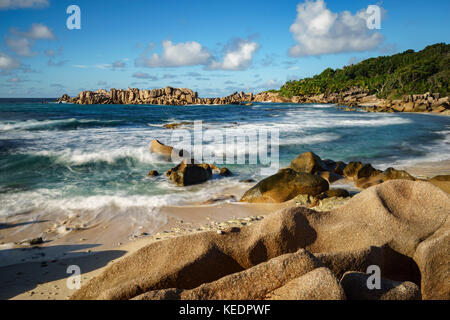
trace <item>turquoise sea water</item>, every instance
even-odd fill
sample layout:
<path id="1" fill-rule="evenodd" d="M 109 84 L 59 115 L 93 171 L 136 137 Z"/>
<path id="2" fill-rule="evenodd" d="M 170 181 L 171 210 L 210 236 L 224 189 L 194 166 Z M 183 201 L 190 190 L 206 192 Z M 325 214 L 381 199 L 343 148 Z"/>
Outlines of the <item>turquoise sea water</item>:
<path id="1" fill-rule="evenodd" d="M 202 120 L 204 129 L 232 129 L 253 131 L 263 129 L 278 129 L 280 133 L 279 146 L 280 166 L 285 166 L 300 153 L 311 150 L 324 158 L 347 161 L 356 160 L 369 162 L 382 169 L 391 166 L 401 166 L 418 162 L 450 159 L 450 117 L 420 114 L 351 113 L 340 110 L 331 105 L 256 104 L 252 106 L 191 106 L 187 107 L 112 105 L 98 105 L 84 106 L 64 104 L 42 104 L 38 101 L 0 100 L 0 217 L 35 212 L 42 214 L 50 212 L 60 215 L 87 212 L 94 214 L 132 210 L 145 214 L 153 208 L 168 204 L 181 204 L 187 201 L 205 200 L 222 192 L 228 187 L 240 185 L 243 179 L 262 179 L 258 165 L 225 165 L 235 173 L 231 178 L 216 177 L 205 184 L 186 188 L 175 187 L 163 177 L 149 179 L 145 177 L 149 170 L 156 169 L 161 173 L 174 166 L 150 154 L 149 145 L 152 139 L 157 139 L 169 144 L 172 131 L 161 127 L 167 123 Z M 205 147 L 213 151 L 219 148 L 210 141 Z M 246 149 L 237 149 L 238 153 L 247 153 Z M 193 131 L 191 125 L 182 129 Z"/>

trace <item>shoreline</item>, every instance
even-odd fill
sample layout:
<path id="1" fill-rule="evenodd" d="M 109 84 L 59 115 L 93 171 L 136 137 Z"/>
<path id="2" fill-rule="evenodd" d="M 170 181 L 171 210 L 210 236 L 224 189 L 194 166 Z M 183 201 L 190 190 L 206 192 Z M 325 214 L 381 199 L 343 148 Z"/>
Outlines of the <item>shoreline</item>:
<path id="1" fill-rule="evenodd" d="M 267 215 L 284 208 L 297 205 L 293 199 L 284 203 L 274 204 L 231 203 L 221 202 L 210 204 L 193 203 L 188 205 L 161 207 L 159 214 L 165 216 L 165 222 L 155 228 L 152 233 L 146 233 L 130 238 L 131 229 L 127 217 L 123 215 L 113 221 L 99 222 L 94 226 L 83 230 L 74 230 L 60 237 L 44 243 L 37 247 L 26 247 L 9 243 L 9 240 L 22 238 L 21 232 L 29 234 L 29 230 L 20 225 L 0 229 L 11 235 L 3 240 L 4 244 L 0 245 L 0 255 L 2 263 L 0 265 L 0 299 L 37 299 L 67 299 L 74 291 L 67 288 L 65 283 L 69 274 L 65 273 L 67 266 L 75 264 L 81 266 L 83 283 L 101 273 L 104 268 L 112 262 L 136 251 L 149 243 L 199 232 L 220 230 L 252 224 L 263 219 Z M 427 162 L 401 167 L 419 178 L 450 173 L 450 160 L 437 162 Z M 339 187 L 349 182 L 339 180 L 332 185 Z M 242 195 L 243 190 L 235 190 L 235 196 Z M 346 202 L 337 202 L 338 207 Z M 43 224 L 50 224 L 55 221 L 48 221 Z M 143 231 L 150 226 L 142 226 Z M 42 231 L 45 225 L 39 224 Z"/>

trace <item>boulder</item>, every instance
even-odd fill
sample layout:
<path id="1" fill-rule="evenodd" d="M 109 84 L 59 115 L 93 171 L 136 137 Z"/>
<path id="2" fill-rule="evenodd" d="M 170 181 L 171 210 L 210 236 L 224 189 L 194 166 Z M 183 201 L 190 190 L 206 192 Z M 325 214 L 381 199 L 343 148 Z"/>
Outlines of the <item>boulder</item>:
<path id="1" fill-rule="evenodd" d="M 450 263 L 450 252 L 449 248 L 450 240 L 450 221 L 448 217 L 447 220 L 443 226 L 429 237 L 418 245 L 413 257 L 419 267 L 421 275 L 421 289 L 423 299 L 430 300 L 450 300 Z"/>
<path id="2" fill-rule="evenodd" d="M 382 173 L 384 181 L 400 179 L 414 181 L 417 180 L 407 172 L 403 170 L 397 170 L 393 168 L 388 168 Z"/>
<path id="3" fill-rule="evenodd" d="M 331 172 L 332 172 L 338 175 L 343 176 L 343 171 L 347 165 L 347 164 L 341 161 L 329 163 L 325 162 L 328 160 L 324 160 L 324 161 L 329 169 L 330 170 L 331 168 Z"/>
<path id="4" fill-rule="evenodd" d="M 191 122 L 181 122 L 177 123 L 171 123 L 163 125 L 164 128 L 169 129 L 176 129 L 183 126 L 193 125 L 195 123 Z"/>
<path id="5" fill-rule="evenodd" d="M 345 292 L 345 294 L 348 300 L 421 300 L 421 295 L 419 287 L 415 284 L 409 281 L 401 282 L 383 278 L 380 279 L 380 289 L 369 289 L 367 282 L 373 279 L 368 279 L 373 275 L 364 273 L 351 271 L 344 274 L 344 275 L 340 282 Z"/>
<path id="6" fill-rule="evenodd" d="M 327 181 L 321 177 L 303 172 L 298 172 L 289 168 L 281 169 L 278 173 L 263 180 L 245 193 L 240 202 L 278 203 L 288 201 L 300 194 L 305 194 L 315 196 L 329 189 L 329 185 Z"/>
<path id="7" fill-rule="evenodd" d="M 172 94 L 173 88 L 168 86 L 165 88 L 165 95 L 169 96 L 170 95 Z"/>
<path id="8" fill-rule="evenodd" d="M 231 202 L 236 202 L 236 197 L 233 195 L 227 194 L 222 195 L 216 196 L 207 200 L 201 203 L 208 205 L 220 202 L 226 202 L 224 201 Z"/>
<path id="9" fill-rule="evenodd" d="M 383 278 L 401 282 L 410 281 L 416 283 L 422 281 L 422 296 L 437 299 L 448 299 L 448 219 L 450 211 L 450 195 L 426 181 L 391 180 L 363 191 L 347 201 L 345 205 L 331 211 L 321 213 L 302 207 L 295 206 L 268 215 L 262 220 L 248 226 L 224 230 L 220 235 L 214 231 L 197 233 L 152 243 L 106 267 L 102 273 L 87 282 L 70 299 L 130 299 L 151 291 L 174 288 L 181 290 L 190 290 L 232 274 L 238 273 L 285 254 L 296 252 L 300 249 L 305 249 L 313 254 L 338 276 L 348 271 L 359 271 L 369 265 L 375 264 L 380 266 Z"/>
<path id="10" fill-rule="evenodd" d="M 155 139 L 151 142 L 150 148 L 150 152 L 156 154 L 160 156 L 167 161 L 176 161 L 182 159 L 189 159 L 190 157 L 189 153 L 184 150 L 182 150 L 174 149 L 173 147 L 166 145 Z"/>
<path id="11" fill-rule="evenodd" d="M 360 162 L 350 162 L 345 168 L 343 171 L 344 176 L 348 178 L 350 180 L 356 180 L 359 171 L 364 165 Z"/>
<path id="12" fill-rule="evenodd" d="M 212 178 L 212 171 L 208 164 L 195 164 L 192 160 L 190 164 L 188 161 L 184 160 L 178 165 L 170 170 L 169 179 L 174 183 L 179 186 L 188 186 L 202 183 Z"/>
<path id="13" fill-rule="evenodd" d="M 345 300 L 346 297 L 343 289 L 334 275 L 329 269 L 322 267 L 313 270 L 304 275 L 293 280 L 270 293 L 266 298 L 268 300 Z"/>
<path id="14" fill-rule="evenodd" d="M 371 175 L 366 175 L 366 177 L 362 177 L 355 182 L 355 185 L 360 188 L 365 189 L 375 185 L 380 184 L 386 181 L 393 180 L 406 180 L 415 181 L 416 179 L 407 172 L 403 170 L 397 170 L 393 168 L 388 168 L 383 172 L 376 170 L 372 171 Z M 358 173 L 359 176 L 362 169 Z"/>
<path id="15" fill-rule="evenodd" d="M 350 197 L 350 195 L 348 191 L 343 189 L 331 189 L 329 190 L 324 192 L 315 197 L 317 198 L 315 199 L 319 199 L 319 200 L 327 198 L 340 197 L 345 198 Z"/>
<path id="16" fill-rule="evenodd" d="M 146 175 L 149 177 L 155 177 L 159 176 L 159 175 L 158 171 L 154 170 L 152 170 Z"/>
<path id="17" fill-rule="evenodd" d="M 322 171 L 317 173 L 317 175 L 318 175 L 324 179 L 328 181 L 329 185 L 330 184 L 341 179 L 342 177 L 339 175 L 333 172 L 327 171 Z"/>
<path id="18" fill-rule="evenodd" d="M 155 139 L 151 141 L 150 150 L 151 153 L 155 153 L 162 156 L 163 157 L 167 159 L 165 160 L 170 160 L 172 156 L 172 153 L 174 148 L 170 146 L 168 146 Z"/>
<path id="19" fill-rule="evenodd" d="M 356 176 L 357 180 L 364 178 L 369 178 L 377 175 L 381 173 L 381 171 L 379 170 L 374 169 L 371 164 L 364 164 L 357 172 Z"/>
<path id="20" fill-rule="evenodd" d="M 273 291 L 289 283 L 294 279 L 309 273 L 315 269 L 321 266 L 321 262 L 305 249 L 301 249 L 295 253 L 282 255 L 260 264 L 241 272 L 232 274 L 210 283 L 206 283 L 196 288 L 189 290 L 168 289 L 161 292 L 155 291 L 148 292 L 135 298 L 137 300 L 158 300 L 162 299 L 185 300 L 259 300 L 263 299 Z"/>
<path id="21" fill-rule="evenodd" d="M 450 193 L 450 175 L 439 175 L 441 176 L 436 176 L 427 181 L 438 187 L 444 191 L 448 193 Z"/>
<path id="22" fill-rule="evenodd" d="M 232 176 L 232 172 L 227 168 L 223 167 L 222 169 L 221 167 L 219 174 L 221 175 L 219 176 L 227 177 Z"/>
<path id="23" fill-rule="evenodd" d="M 384 256 L 388 255 L 384 252 L 388 250 L 387 246 L 379 247 L 370 245 L 364 248 L 355 250 L 349 250 L 334 252 L 315 253 L 315 256 L 328 268 L 332 271 L 335 276 L 339 279 L 349 270 L 365 272 L 370 265 L 379 265 L 382 271 L 386 272 L 388 269 L 384 264 L 385 261 Z M 410 273 L 405 277 L 411 278 Z M 399 262 L 405 262 L 403 261 L 394 261 L 394 263 Z M 392 273 L 387 275 L 393 275 Z"/>
<path id="24" fill-rule="evenodd" d="M 326 171 L 327 169 L 319 156 L 311 152 L 306 152 L 301 154 L 291 162 L 290 168 L 298 172 L 304 172 L 312 174 L 316 173 L 320 171 Z"/>

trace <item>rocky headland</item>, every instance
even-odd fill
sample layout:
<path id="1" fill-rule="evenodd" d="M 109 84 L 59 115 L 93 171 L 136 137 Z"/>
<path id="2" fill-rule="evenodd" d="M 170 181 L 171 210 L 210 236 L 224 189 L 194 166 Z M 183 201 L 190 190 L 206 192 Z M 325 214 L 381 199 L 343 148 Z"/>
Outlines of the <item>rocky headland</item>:
<path id="1" fill-rule="evenodd" d="M 292 103 L 297 104 L 308 103 L 335 104 L 348 111 L 387 112 L 411 112 L 432 113 L 444 115 L 450 115 L 450 97 L 441 97 L 439 93 L 429 93 L 413 95 L 406 95 L 401 99 L 381 99 L 371 94 L 366 90 L 356 87 L 346 91 L 338 93 L 302 96 L 284 97 L 277 92 L 267 91 L 256 94 L 241 92 L 236 92 L 226 97 L 210 98 L 202 98 L 195 92 L 190 89 L 166 87 L 161 89 L 145 90 L 135 88 L 124 90 L 113 89 L 109 91 L 102 89 L 95 91 L 82 91 L 75 97 L 70 97 L 65 93 L 57 102 L 89 105 L 94 104 L 147 104 L 172 106 L 195 105 L 250 105 L 255 102 Z"/>
<path id="2" fill-rule="evenodd" d="M 219 98 L 202 98 L 198 97 L 198 93 L 186 88 L 173 88 L 168 86 L 164 88 L 149 90 L 144 90 L 135 88 L 126 90 L 113 88 L 109 91 L 102 89 L 95 91 L 82 91 L 75 97 L 70 98 L 66 93 L 56 101 L 61 102 L 80 104 L 142 104 L 165 105 L 179 106 L 197 104 L 205 105 L 210 104 L 239 104 L 253 101 L 254 97 L 252 93 L 237 92 L 228 96 Z"/>

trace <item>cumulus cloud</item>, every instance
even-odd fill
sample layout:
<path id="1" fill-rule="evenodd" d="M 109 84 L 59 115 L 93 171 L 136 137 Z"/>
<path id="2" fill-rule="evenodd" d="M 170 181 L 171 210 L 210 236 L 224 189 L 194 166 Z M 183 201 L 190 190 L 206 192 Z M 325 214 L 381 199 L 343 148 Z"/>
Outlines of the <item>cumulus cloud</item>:
<path id="1" fill-rule="evenodd" d="M 49 49 L 44 51 L 44 54 L 49 57 L 50 57 L 47 64 L 48 64 L 48 66 L 56 67 L 60 67 L 64 66 L 67 61 L 68 63 L 68 60 L 62 60 L 56 61 L 56 58 L 59 56 L 63 56 L 64 48 L 62 45 L 58 50 L 57 53 L 55 50 Z"/>
<path id="2" fill-rule="evenodd" d="M 364 9 L 353 15 L 349 11 L 345 11 L 338 13 L 334 13 L 327 8 L 323 0 L 312 1 L 308 0 L 306 2 L 298 4 L 296 21 L 291 25 L 290 30 L 297 44 L 289 49 L 289 55 L 295 57 L 318 55 L 346 52 L 364 51 L 376 49 L 380 45 L 384 39 L 381 33 L 368 29 L 366 21 L 366 13 Z"/>
<path id="3" fill-rule="evenodd" d="M 173 79 L 177 77 L 176 75 L 170 74 L 165 74 L 161 77 L 164 79 Z"/>
<path id="4" fill-rule="evenodd" d="M 0 0 L 0 10 L 16 9 L 35 8 L 43 8 L 48 6 L 50 1 L 46 0 Z"/>
<path id="5" fill-rule="evenodd" d="M 44 54 L 50 57 L 54 57 L 56 54 L 56 52 L 54 50 L 50 49 L 47 50 L 46 51 L 45 49 Z"/>
<path id="6" fill-rule="evenodd" d="M 20 62 L 16 59 L 2 52 L 0 52 L 0 70 L 9 70 L 16 69 L 20 67 Z"/>
<path id="7" fill-rule="evenodd" d="M 226 50 L 222 61 L 214 61 L 206 68 L 212 70 L 243 70 L 248 68 L 251 64 L 253 56 L 259 48 L 259 44 L 250 40 L 242 39 L 236 39 Z"/>
<path id="8" fill-rule="evenodd" d="M 126 64 L 123 62 L 119 60 L 115 61 L 112 65 L 112 68 L 125 68 Z"/>
<path id="9" fill-rule="evenodd" d="M 64 66 L 67 61 L 68 63 L 68 60 L 64 60 L 56 61 L 52 58 L 51 57 L 48 61 L 48 66 L 56 67 L 60 67 Z"/>
<path id="10" fill-rule="evenodd" d="M 143 66 L 151 68 L 162 67 L 178 67 L 183 66 L 204 65 L 211 59 L 211 55 L 207 49 L 203 48 L 201 44 L 195 41 L 174 44 L 172 41 L 166 40 L 162 42 L 163 51 L 161 55 L 155 53 L 148 57 L 144 54 L 136 60 L 136 66 Z"/>
<path id="11" fill-rule="evenodd" d="M 132 77 L 140 79 L 148 79 L 153 81 L 157 80 L 157 77 L 155 76 L 153 76 L 147 73 L 141 72 L 137 72 L 133 74 Z"/>
<path id="12" fill-rule="evenodd" d="M 19 56 L 26 57 L 31 57 L 36 55 L 37 53 L 32 51 L 33 42 L 28 39 L 24 38 L 15 38 L 5 37 L 5 41 L 9 49 L 10 50 L 15 53 Z"/>
<path id="13" fill-rule="evenodd" d="M 37 40 L 52 40 L 56 38 L 51 29 L 45 25 L 40 23 L 33 23 L 31 26 L 29 31 L 22 32 L 17 29 L 18 28 L 13 28 L 11 29 L 11 33 L 21 36 L 28 39 Z"/>
<path id="14" fill-rule="evenodd" d="M 197 72 L 189 72 L 185 74 L 185 76 L 190 77 L 200 77 L 203 75 Z"/>
<path id="15" fill-rule="evenodd" d="M 6 44 L 10 50 L 19 56 L 24 57 L 31 57 L 37 55 L 37 52 L 33 52 L 32 48 L 36 40 L 50 40 L 55 39 L 55 37 L 51 30 L 46 26 L 42 24 L 32 24 L 29 31 L 22 32 L 16 28 L 10 28 L 10 34 L 5 36 L 5 40 Z M 51 54 L 55 55 L 55 52 L 51 50 L 47 50 L 45 53 L 46 55 L 51 56 Z"/>
<path id="16" fill-rule="evenodd" d="M 67 87 L 61 84 L 53 83 L 55 84 L 50 84 L 50 88 L 51 87 L 62 89 L 66 88 Z"/>

